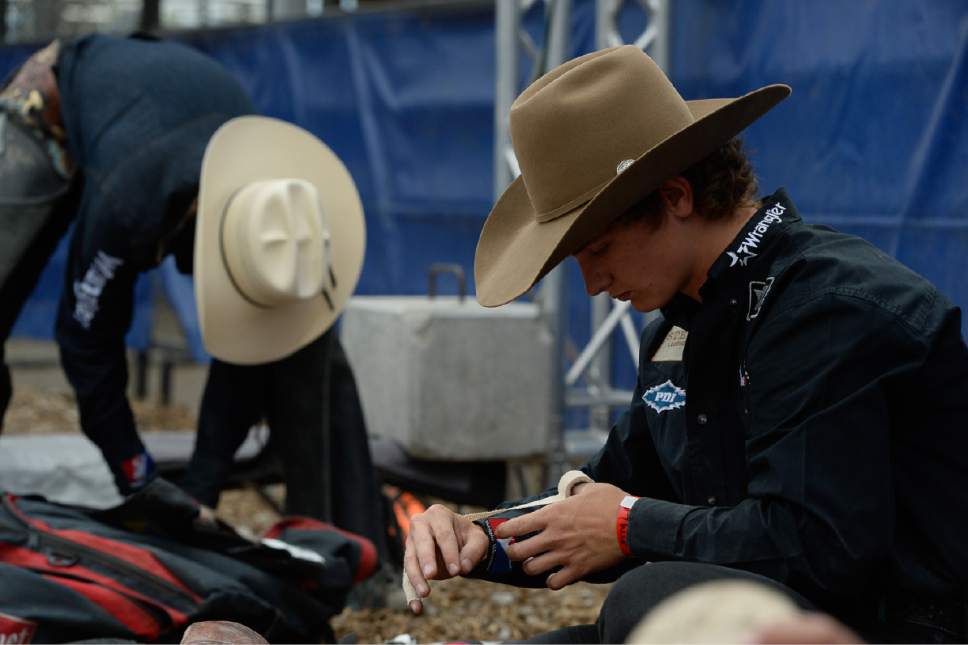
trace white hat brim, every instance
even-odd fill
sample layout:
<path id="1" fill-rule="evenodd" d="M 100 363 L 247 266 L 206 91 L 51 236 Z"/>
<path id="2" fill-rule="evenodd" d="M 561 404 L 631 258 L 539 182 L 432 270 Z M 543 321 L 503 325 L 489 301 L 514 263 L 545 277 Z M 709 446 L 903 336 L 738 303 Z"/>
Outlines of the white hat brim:
<path id="1" fill-rule="evenodd" d="M 244 116 L 227 121 L 213 135 L 206 149 L 201 170 L 194 252 L 194 278 L 196 302 L 203 341 L 210 354 L 226 362 L 241 364 L 256 364 L 274 361 L 289 355 L 317 338 L 333 324 L 355 288 L 361 271 L 365 248 L 365 224 L 361 200 L 349 171 L 331 149 L 310 133 L 290 123 L 264 116 Z M 323 295 L 273 308 L 257 306 L 240 294 L 227 272 L 221 251 L 220 224 L 227 202 L 238 189 L 254 180 L 297 178 L 309 181 L 317 188 L 332 237 L 331 262 L 337 281 L 335 289 L 330 290 L 332 309 Z"/>

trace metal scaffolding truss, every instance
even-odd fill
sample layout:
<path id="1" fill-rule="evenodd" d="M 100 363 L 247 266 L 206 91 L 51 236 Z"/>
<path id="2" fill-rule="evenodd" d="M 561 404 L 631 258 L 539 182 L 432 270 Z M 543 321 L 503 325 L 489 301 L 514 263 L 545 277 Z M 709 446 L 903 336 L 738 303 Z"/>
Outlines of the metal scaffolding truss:
<path id="1" fill-rule="evenodd" d="M 653 58 L 664 69 L 668 60 L 668 0 L 634 0 L 642 9 L 646 17 L 646 23 L 642 31 L 631 42 L 624 39 L 618 28 L 618 17 L 624 6 L 631 3 L 631 0 L 598 0 L 596 6 L 596 45 L 599 49 L 626 44 L 633 44 L 642 49 L 648 51 Z"/>
<path id="2" fill-rule="evenodd" d="M 593 299 L 591 311 L 593 333 L 587 345 L 579 351 L 566 373 L 562 356 L 568 345 L 564 267 L 560 266 L 544 278 L 538 297 L 550 331 L 555 339 L 552 381 L 551 441 L 548 453 L 548 481 L 555 482 L 573 458 L 581 458 L 601 444 L 608 429 L 611 406 L 627 406 L 632 392 L 614 389 L 611 382 L 611 345 L 615 330 L 620 329 L 634 366 L 638 361 L 639 335 L 629 311 L 629 303 L 614 302 L 604 294 Z M 510 144 L 508 117 L 513 100 L 523 88 L 519 74 L 521 52 L 532 58 L 532 79 L 564 61 L 567 55 L 571 24 L 571 0 L 543 0 L 545 11 L 544 41 L 539 46 L 522 27 L 522 17 L 538 0 L 496 0 L 496 95 L 494 117 L 494 193 L 496 198 L 521 173 Z M 596 45 L 598 49 L 630 43 L 647 50 L 661 67 L 668 68 L 668 0 L 596 0 Z M 625 39 L 619 29 L 619 17 L 626 5 L 633 2 L 639 5 L 646 19 L 641 32 L 631 40 Z M 566 407 L 589 408 L 589 428 L 565 432 L 564 421 Z"/>

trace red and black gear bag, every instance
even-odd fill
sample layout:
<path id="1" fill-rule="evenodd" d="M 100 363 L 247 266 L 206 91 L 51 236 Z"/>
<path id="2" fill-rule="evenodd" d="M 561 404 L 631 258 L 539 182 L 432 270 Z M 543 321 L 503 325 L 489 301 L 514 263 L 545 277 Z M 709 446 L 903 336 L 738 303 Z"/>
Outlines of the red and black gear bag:
<path id="1" fill-rule="evenodd" d="M 290 519 L 270 530 L 270 540 L 248 540 L 223 523 L 200 526 L 194 521 L 198 510 L 186 506 L 183 499 L 129 503 L 107 513 L 49 502 L 41 498 L 0 494 L 0 643 L 58 642 L 106 638 L 148 642 L 177 642 L 188 624 L 201 620 L 231 620 L 245 624 L 275 642 L 319 642 L 334 637 L 327 620 L 342 609 L 353 582 L 371 574 L 376 565 L 372 543 L 361 537 L 312 520 Z M 295 527 L 299 526 L 298 544 L 286 542 Z"/>

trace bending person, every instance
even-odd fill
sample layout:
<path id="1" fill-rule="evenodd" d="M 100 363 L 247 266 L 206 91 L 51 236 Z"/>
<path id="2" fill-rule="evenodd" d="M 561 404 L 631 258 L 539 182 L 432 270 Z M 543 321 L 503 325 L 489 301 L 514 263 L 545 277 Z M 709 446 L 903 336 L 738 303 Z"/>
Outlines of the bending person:
<path id="1" fill-rule="evenodd" d="M 271 418 L 280 444 L 306 448 L 289 452 L 287 479 L 291 511 L 321 517 L 327 495 L 340 501 L 328 519 L 370 537 L 379 547 L 385 538 L 379 498 L 352 376 L 330 328 L 358 280 L 363 254 L 365 224 L 353 180 L 334 154 L 310 134 L 283 122 L 252 116 L 255 108 L 238 81 L 213 60 L 184 45 L 159 40 L 92 35 L 63 46 L 55 42 L 31 56 L 0 93 L 0 220 L 0 293 L 5 303 L 0 319 L 0 340 L 4 343 L 23 304 L 70 221 L 75 222 L 56 325 L 62 365 L 76 394 L 82 431 L 100 448 L 121 494 L 128 494 L 158 479 L 154 461 L 139 436 L 126 393 L 128 376 L 124 339 L 132 319 L 134 280 L 172 254 L 182 272 L 194 272 L 206 345 L 214 356 L 201 408 L 199 438 L 189 491 L 214 504 L 235 452 L 218 449 L 243 438 L 257 413 L 241 414 L 238 409 L 272 399 L 272 409 L 257 412 Z M 12 392 L 5 365 L 0 380 L 0 419 Z M 320 482 L 302 477 L 307 473 L 329 473 L 335 490 L 322 490 Z M 214 155 L 216 140 L 223 155 L 202 167 L 207 148 Z"/>

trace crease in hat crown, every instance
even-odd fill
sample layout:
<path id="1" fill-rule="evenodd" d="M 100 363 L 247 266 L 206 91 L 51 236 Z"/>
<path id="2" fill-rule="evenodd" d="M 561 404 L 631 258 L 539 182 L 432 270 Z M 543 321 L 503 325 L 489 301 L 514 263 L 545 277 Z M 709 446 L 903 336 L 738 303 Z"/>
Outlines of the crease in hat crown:
<path id="1" fill-rule="evenodd" d="M 234 286 L 243 297 L 259 307 L 275 307 L 316 297 L 324 287 L 324 267 L 328 265 L 327 241 L 329 233 L 316 186 L 306 180 L 294 178 L 283 178 L 250 182 L 238 190 L 226 203 L 222 216 L 220 240 L 226 269 Z"/>
<path id="2" fill-rule="evenodd" d="M 278 360 L 303 347 L 329 329 L 344 308 L 359 279 L 365 253 L 366 230 L 362 204 L 351 174 L 336 154 L 320 138 L 294 124 L 270 117 L 251 115 L 229 119 L 211 136 L 203 157 L 200 176 L 194 252 L 195 296 L 204 347 L 217 359 L 236 364 L 257 364 Z"/>
<path id="3" fill-rule="evenodd" d="M 581 56 L 554 69 L 527 88 L 512 105 L 510 116 L 510 132 L 525 187 L 537 222 L 544 223 L 566 214 L 589 200 L 614 178 L 616 165 L 627 159 L 634 159 L 693 123 L 694 118 L 687 104 L 655 62 L 636 46 L 626 45 Z"/>

